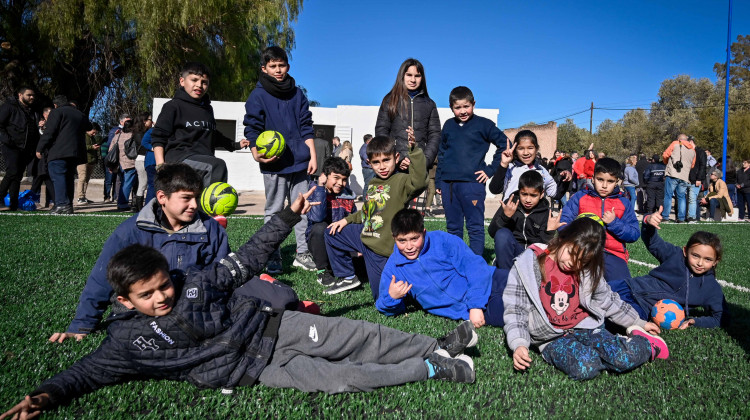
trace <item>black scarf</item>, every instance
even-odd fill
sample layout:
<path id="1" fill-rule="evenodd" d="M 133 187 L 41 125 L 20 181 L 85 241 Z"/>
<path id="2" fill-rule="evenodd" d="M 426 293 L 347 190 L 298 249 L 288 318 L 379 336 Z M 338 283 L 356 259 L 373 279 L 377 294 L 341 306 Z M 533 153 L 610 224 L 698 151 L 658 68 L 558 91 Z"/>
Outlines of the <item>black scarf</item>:
<path id="1" fill-rule="evenodd" d="M 261 73 L 260 76 L 259 81 L 261 85 L 268 93 L 277 98 L 284 100 L 288 100 L 294 97 L 296 90 L 295 80 L 289 74 L 280 82 L 273 77 L 265 73 Z"/>

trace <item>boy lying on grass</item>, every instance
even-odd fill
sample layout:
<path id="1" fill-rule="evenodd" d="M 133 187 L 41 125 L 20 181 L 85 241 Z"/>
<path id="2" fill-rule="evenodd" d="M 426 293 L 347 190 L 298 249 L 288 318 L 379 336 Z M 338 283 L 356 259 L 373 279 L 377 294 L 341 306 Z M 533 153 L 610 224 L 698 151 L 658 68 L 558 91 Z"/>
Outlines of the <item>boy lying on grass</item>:
<path id="1" fill-rule="evenodd" d="M 111 315 L 107 337 L 98 349 L 41 385 L 0 418 L 34 416 L 47 409 L 104 386 L 131 380 L 162 379 L 187 381 L 201 388 L 227 388 L 259 382 L 270 387 L 292 387 L 304 391 L 353 392 L 433 378 L 461 382 L 473 382 L 475 377 L 472 359 L 462 354 L 465 348 L 476 343 L 477 336 L 470 322 L 461 323 L 453 332 L 438 340 L 427 336 L 406 333 L 376 324 L 342 318 L 330 318 L 275 308 L 251 295 L 253 291 L 243 285 L 262 270 L 271 254 L 314 203 L 307 202 L 311 189 L 270 220 L 237 251 L 200 271 L 194 269 L 170 279 L 167 262 L 158 251 L 143 245 L 132 245 L 117 253 L 109 263 L 107 275 L 120 303 L 131 310 Z"/>

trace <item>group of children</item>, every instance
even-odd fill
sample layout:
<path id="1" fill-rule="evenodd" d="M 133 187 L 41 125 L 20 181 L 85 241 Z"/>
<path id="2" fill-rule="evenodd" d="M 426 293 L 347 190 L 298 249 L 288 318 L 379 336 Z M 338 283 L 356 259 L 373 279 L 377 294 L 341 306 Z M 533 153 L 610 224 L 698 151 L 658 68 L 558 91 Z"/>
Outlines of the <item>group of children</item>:
<path id="1" fill-rule="evenodd" d="M 470 383 L 475 379 L 473 360 L 463 352 L 477 343 L 476 329 L 486 325 L 503 327 L 517 371 L 531 367 L 530 346 L 537 348 L 545 360 L 575 379 L 591 379 L 604 370 L 623 372 L 670 353 L 657 325 L 647 320 L 651 304 L 668 296 L 684 306 L 689 318 L 682 326 L 715 327 L 727 322 L 726 303 L 713 271 L 722 256 L 719 238 L 709 232 L 697 232 L 683 249 L 667 243 L 658 236 L 659 212 L 646 217 L 640 230 L 631 202 L 619 189 L 623 168 L 613 159 L 597 160 L 590 184 L 574 195 L 556 217 L 546 201 L 566 191 L 573 174 L 564 170 L 554 177 L 536 161 L 539 144 L 533 131 L 523 130 L 511 141 L 490 121 L 473 114 L 475 99 L 467 87 L 453 89 L 449 101 L 455 117 L 445 123 L 438 152 L 437 187 L 443 196 L 448 232 L 426 231 L 421 213 L 407 208 L 410 201 L 426 188 L 428 164 L 411 128 L 407 128 L 408 170 L 398 170 L 403 159 L 391 137 L 377 135 L 367 144 L 366 155 L 376 176 L 370 181 L 363 206 L 358 211 L 346 183 L 351 171 L 341 158 L 327 158 L 316 182 L 307 176 L 317 171 L 311 116 L 306 99 L 287 72 L 290 67 L 284 51 L 272 46 L 263 53 L 262 76 L 246 105 L 246 140 L 231 144 L 218 136 L 207 96 L 208 72 L 190 67 L 181 75 L 180 103 L 165 107 L 154 128 L 154 152 L 161 167 L 156 176 L 156 198 L 112 233 L 84 288 L 74 320 L 66 333 L 54 333 L 49 340 L 82 339 L 97 328 L 109 301 L 113 303 L 105 340 L 96 351 L 40 386 L 3 416 L 34 413 L 106 385 L 136 377 L 183 380 L 201 387 L 226 388 L 256 383 L 330 393 L 360 391 L 432 378 Z M 318 271 L 318 280 L 330 295 L 360 286 L 351 258 L 362 255 L 376 308 L 389 317 L 405 312 L 408 295 L 431 314 L 465 321 L 441 339 L 406 333 L 367 322 L 317 316 L 284 284 L 260 273 L 282 271 L 279 246 L 293 229 L 297 237 L 297 265 Z M 235 252 L 229 250 L 224 229 L 197 209 L 196 197 L 209 181 L 226 180 L 225 166 L 213 158 L 213 147 L 222 144 L 231 149 L 248 146 L 261 167 L 266 188 L 266 224 Z M 641 237 L 661 265 L 642 278 L 630 278 L 627 245 Z M 495 243 L 495 266 L 483 260 L 485 183 L 491 191 L 507 197 L 488 228 Z M 266 158 L 254 146 L 258 134 L 267 129 L 283 131 L 288 147 L 280 157 Z M 605 319 L 626 329 L 627 336 L 616 335 L 605 328 Z M 491 143 L 498 147 L 490 165 L 483 161 Z M 690 317 L 690 308 L 701 306 L 709 316 Z M 464 221 L 469 232 L 470 246 L 462 240 Z M 186 163 L 171 163 L 176 155 Z"/>

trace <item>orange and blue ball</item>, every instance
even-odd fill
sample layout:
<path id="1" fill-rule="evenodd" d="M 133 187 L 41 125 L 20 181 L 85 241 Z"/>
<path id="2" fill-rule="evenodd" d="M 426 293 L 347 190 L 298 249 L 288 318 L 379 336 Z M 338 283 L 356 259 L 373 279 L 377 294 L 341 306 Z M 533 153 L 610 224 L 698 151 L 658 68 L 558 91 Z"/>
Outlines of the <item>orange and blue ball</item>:
<path id="1" fill-rule="evenodd" d="M 660 328 L 665 329 L 674 329 L 679 328 L 681 324 L 685 321 L 685 312 L 682 306 L 677 302 L 671 299 L 664 299 L 655 303 L 651 310 L 651 314 L 652 321 L 659 325 Z"/>

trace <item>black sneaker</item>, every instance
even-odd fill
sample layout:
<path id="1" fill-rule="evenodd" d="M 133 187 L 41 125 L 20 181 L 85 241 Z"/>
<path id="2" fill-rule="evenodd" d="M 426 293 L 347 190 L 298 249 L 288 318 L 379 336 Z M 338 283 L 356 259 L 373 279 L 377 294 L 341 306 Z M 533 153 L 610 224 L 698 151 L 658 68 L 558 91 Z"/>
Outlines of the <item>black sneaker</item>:
<path id="1" fill-rule="evenodd" d="M 330 271 L 323 269 L 325 270 L 317 270 L 317 282 L 322 285 L 326 287 L 330 287 L 336 283 L 336 278 L 332 275 Z"/>
<path id="2" fill-rule="evenodd" d="M 461 355 L 455 358 L 451 358 L 446 350 L 441 349 L 434 352 L 427 358 L 427 362 L 431 365 L 434 370 L 434 374 L 430 379 L 443 380 L 464 383 L 473 383 L 475 380 L 475 373 L 472 359 L 469 356 Z"/>
<path id="3" fill-rule="evenodd" d="M 465 349 L 476 346 L 479 338 L 471 321 L 467 320 L 460 324 L 451 332 L 437 340 L 440 349 L 446 350 L 451 357 L 455 357 L 458 355 L 463 353 Z"/>
<path id="4" fill-rule="evenodd" d="M 348 290 L 358 287 L 361 283 L 355 274 L 353 278 L 349 279 L 343 278 L 339 278 L 334 284 L 324 291 L 325 294 L 332 295 Z"/>
<path id="5" fill-rule="evenodd" d="M 275 274 L 279 274 L 283 273 L 282 261 L 279 259 L 270 259 L 267 263 L 266 268 L 266 272 L 271 275 Z"/>

